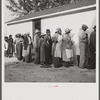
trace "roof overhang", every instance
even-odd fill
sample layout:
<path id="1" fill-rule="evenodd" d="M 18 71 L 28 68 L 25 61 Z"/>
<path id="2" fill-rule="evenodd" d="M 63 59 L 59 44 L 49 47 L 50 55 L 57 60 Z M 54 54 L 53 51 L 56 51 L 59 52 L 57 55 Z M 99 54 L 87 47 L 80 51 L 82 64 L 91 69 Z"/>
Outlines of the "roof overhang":
<path id="1" fill-rule="evenodd" d="M 37 16 L 38 17 L 33 17 L 29 18 L 16 21 L 6 23 L 8 24 L 6 25 L 9 25 L 19 23 L 30 21 L 38 19 L 44 19 L 42 18 L 52 17 L 56 15 L 57 16 L 62 14 L 66 14 L 70 12 L 75 12 L 83 10 L 91 9 L 93 9 L 91 8 L 96 9 L 96 4 L 92 5 L 86 6 L 85 7 L 81 7 L 73 9 L 62 11 L 50 14 Z"/>

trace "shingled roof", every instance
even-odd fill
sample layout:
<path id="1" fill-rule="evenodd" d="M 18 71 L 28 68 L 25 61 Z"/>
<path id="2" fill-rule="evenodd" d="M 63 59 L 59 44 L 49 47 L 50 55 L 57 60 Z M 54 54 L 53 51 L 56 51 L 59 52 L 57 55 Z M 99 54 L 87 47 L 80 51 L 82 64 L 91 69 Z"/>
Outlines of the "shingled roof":
<path id="1" fill-rule="evenodd" d="M 73 9 L 82 7 L 87 6 L 93 5 L 96 4 L 96 0 L 85 0 L 81 1 L 77 3 L 73 3 L 69 4 L 59 7 L 52 8 L 37 12 L 30 14 L 20 17 L 14 19 L 7 22 L 6 21 L 7 24 L 14 23 L 22 22 L 26 20 L 27 21 L 35 19 L 42 18 L 42 16 L 48 15 L 51 14 L 55 14 L 55 13 L 64 11 Z"/>

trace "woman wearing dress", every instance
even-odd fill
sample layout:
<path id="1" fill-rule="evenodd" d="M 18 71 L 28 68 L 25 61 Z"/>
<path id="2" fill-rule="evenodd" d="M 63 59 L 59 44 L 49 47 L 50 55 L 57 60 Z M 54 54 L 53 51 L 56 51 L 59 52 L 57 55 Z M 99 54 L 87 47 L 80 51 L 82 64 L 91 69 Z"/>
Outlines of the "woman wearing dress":
<path id="1" fill-rule="evenodd" d="M 61 64 L 62 52 L 61 54 L 62 46 L 62 32 L 60 28 L 55 29 L 57 30 L 53 38 L 55 39 L 53 39 L 54 41 L 54 46 L 52 47 L 54 47 L 53 51 L 54 49 L 53 54 L 53 59 L 54 67 L 58 68 L 59 67 L 61 66 Z"/>
<path id="2" fill-rule="evenodd" d="M 71 58 L 73 57 L 73 53 L 72 48 L 73 42 L 72 42 L 70 34 L 71 30 L 72 29 L 66 28 L 65 30 L 65 34 L 63 35 L 63 39 L 62 52 L 63 58 L 62 56 L 63 61 L 63 65 L 66 67 L 69 67 L 70 66 Z"/>

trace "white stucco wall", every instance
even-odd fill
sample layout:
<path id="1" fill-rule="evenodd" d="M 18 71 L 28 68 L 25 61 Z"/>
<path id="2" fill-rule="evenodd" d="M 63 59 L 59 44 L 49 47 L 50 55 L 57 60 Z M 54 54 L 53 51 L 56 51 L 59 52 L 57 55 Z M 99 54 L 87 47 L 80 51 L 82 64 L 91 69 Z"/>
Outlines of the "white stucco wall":
<path id="1" fill-rule="evenodd" d="M 82 12 L 79 13 L 68 15 L 61 16 L 49 18 L 43 19 L 41 21 L 41 30 L 44 34 L 46 30 L 46 29 L 50 29 L 51 31 L 51 35 L 53 35 L 55 33 L 56 29 L 56 28 L 60 27 L 62 29 L 62 33 L 64 33 L 65 28 L 71 28 L 72 29 L 72 33 L 76 35 L 74 35 L 74 39 L 77 43 L 77 36 L 78 32 L 82 25 L 83 24 L 84 24 L 88 25 L 89 29 L 89 33 L 90 32 L 94 29 L 92 29 L 93 27 L 96 23 L 96 10 L 94 10 L 92 11 L 83 12 L 81 13 Z"/>
<path id="2" fill-rule="evenodd" d="M 7 34 L 9 37 L 9 34 L 12 34 L 14 38 L 15 34 L 19 33 L 23 34 L 27 32 L 30 32 L 31 37 L 33 32 L 32 31 L 32 21 L 28 21 L 30 22 L 25 22 L 16 24 L 8 25 L 7 28 Z"/>

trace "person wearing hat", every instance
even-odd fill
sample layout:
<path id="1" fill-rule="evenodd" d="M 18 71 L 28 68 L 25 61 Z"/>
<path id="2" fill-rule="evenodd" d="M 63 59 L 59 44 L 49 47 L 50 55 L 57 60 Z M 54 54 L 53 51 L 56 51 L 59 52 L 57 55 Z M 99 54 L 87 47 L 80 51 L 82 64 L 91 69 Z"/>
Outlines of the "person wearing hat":
<path id="1" fill-rule="evenodd" d="M 83 24 L 81 29 L 79 31 L 78 38 L 79 36 L 79 41 L 80 55 L 80 63 L 79 67 L 82 68 L 87 68 L 88 66 L 88 54 L 89 56 L 88 47 L 88 29 L 87 31 L 88 27 L 88 26 L 84 24 Z"/>
<path id="2" fill-rule="evenodd" d="M 55 68 L 58 68 L 62 66 L 61 63 L 62 53 L 61 55 L 62 45 L 62 30 L 59 28 L 57 28 L 55 34 L 53 38 L 55 39 L 53 40 L 54 42 L 53 50 L 54 48 L 53 53 L 53 63 Z"/>
<path id="3" fill-rule="evenodd" d="M 13 40 L 12 35 L 9 35 L 8 44 L 8 56 L 11 57 L 13 56 Z"/>
<path id="4" fill-rule="evenodd" d="M 52 56 L 51 58 L 52 45 L 52 41 L 50 31 L 50 29 L 46 29 L 46 35 L 44 37 L 44 43 L 45 57 L 45 67 L 49 67 L 47 66 L 50 65 L 51 61 Z"/>
<path id="5" fill-rule="evenodd" d="M 71 60 L 73 57 L 73 53 L 72 48 L 73 42 L 72 42 L 70 34 L 72 29 L 66 28 L 65 30 L 65 34 L 63 35 L 63 39 L 62 52 L 62 56 L 63 64 L 65 67 L 69 67 L 71 64 Z"/>
<path id="6" fill-rule="evenodd" d="M 89 68 L 92 69 L 96 68 L 96 24 L 93 28 L 94 30 L 90 35 L 90 42 L 89 46 L 90 52 L 90 64 Z"/>
<path id="7" fill-rule="evenodd" d="M 44 65 L 45 63 L 45 50 L 44 45 L 45 47 L 44 42 L 44 36 L 47 34 L 42 33 L 40 36 L 39 47 L 40 45 L 40 61 L 41 65 Z"/>
<path id="8" fill-rule="evenodd" d="M 34 41 L 34 45 L 33 43 L 34 47 L 34 53 L 35 57 L 34 58 L 34 62 L 35 64 L 39 64 L 40 62 L 40 49 L 39 44 L 41 32 L 37 29 L 35 30 Z"/>

